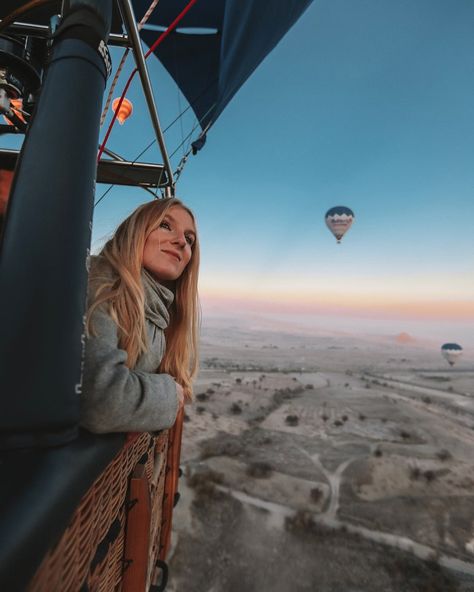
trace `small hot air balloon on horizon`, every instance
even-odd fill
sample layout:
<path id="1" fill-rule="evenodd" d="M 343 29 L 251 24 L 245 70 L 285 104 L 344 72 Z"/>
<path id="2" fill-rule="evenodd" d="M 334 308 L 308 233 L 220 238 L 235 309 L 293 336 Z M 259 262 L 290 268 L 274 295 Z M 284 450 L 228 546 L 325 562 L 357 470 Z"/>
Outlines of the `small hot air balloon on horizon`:
<path id="1" fill-rule="evenodd" d="M 325 215 L 325 221 L 327 226 L 335 237 L 338 243 L 340 243 L 342 238 L 351 226 L 355 216 L 352 210 L 345 206 L 337 206 L 329 209 Z"/>
<path id="2" fill-rule="evenodd" d="M 463 349 L 459 344 L 455 343 L 446 343 L 441 346 L 441 352 L 442 356 L 446 359 L 452 367 L 461 356 Z"/>
<path id="3" fill-rule="evenodd" d="M 126 98 L 124 98 L 117 113 L 117 119 L 122 126 L 126 120 L 132 114 L 133 110 L 133 103 Z M 120 102 L 120 98 L 115 98 L 112 103 L 112 109 L 115 113 Z"/>

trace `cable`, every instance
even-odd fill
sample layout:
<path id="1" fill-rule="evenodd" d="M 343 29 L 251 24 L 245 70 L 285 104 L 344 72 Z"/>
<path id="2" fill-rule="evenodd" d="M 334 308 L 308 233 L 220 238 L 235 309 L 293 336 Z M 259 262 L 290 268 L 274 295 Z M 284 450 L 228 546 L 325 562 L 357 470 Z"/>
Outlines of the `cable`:
<path id="1" fill-rule="evenodd" d="M 105 197 L 115 186 L 116 185 L 110 185 L 109 187 L 95 203 L 94 205 L 94 209 Z"/>
<path id="2" fill-rule="evenodd" d="M 197 120 L 193 128 L 176 150 L 172 153 L 171 158 L 188 139 L 194 132 L 196 128 L 215 106 L 214 103 L 199 120 Z M 184 155 L 179 163 L 175 173 L 180 175 L 191 150 L 187 150 L 189 151 Z M 172 121 L 163 131 L 164 134 L 169 130 L 184 113 L 192 107 L 191 103 L 187 108 Z M 134 164 L 156 141 L 155 137 L 134 159 L 131 164 Z M 115 186 L 113 183 L 104 192 L 99 199 L 94 203 L 94 209 Z M 207 133 L 210 127 L 209 123 L 201 134 Z M 203 93 L 202 92 L 196 100 L 198 100 Z M 142 189 L 150 190 L 146 188 L 142 187 Z"/>
<path id="3" fill-rule="evenodd" d="M 214 81 L 195 98 L 182 112 L 178 114 L 172 122 L 163 130 L 163 134 L 167 132 L 188 110 L 192 108 L 197 101 L 206 93 L 215 81 Z M 157 141 L 155 137 L 136 158 L 133 162 L 135 162 Z M 214 103 L 211 108 L 207 110 L 205 114 L 200 118 L 199 123 L 207 116 L 212 108 L 216 105 Z"/>
<path id="4" fill-rule="evenodd" d="M 194 132 L 198 124 L 198 122 L 196 122 L 191 131 L 176 148 L 172 153 L 171 153 L 169 158 L 172 158 L 180 149 L 192 135 Z"/>
<path id="5" fill-rule="evenodd" d="M 127 58 L 131 48 L 126 48 L 123 54 L 110 88 L 106 102 L 101 116 L 100 125 L 102 127 L 106 117 L 112 98 L 114 91 L 120 75 L 125 64 Z M 146 23 L 158 4 L 159 0 L 153 0 L 145 14 L 139 23 L 137 27 L 139 31 L 141 30 Z"/>
<path id="6" fill-rule="evenodd" d="M 171 158 L 192 135 L 194 132 L 196 128 L 202 121 L 210 112 L 215 106 L 215 102 L 198 121 L 196 118 L 196 121 L 191 131 L 177 147 L 172 153 L 169 158 Z M 210 127 L 210 122 L 201 133 L 201 135 L 204 135 L 208 131 Z"/>
<path id="7" fill-rule="evenodd" d="M 31 1 L 18 8 L 5 17 L 0 23 L 0 33 L 10 26 L 18 17 L 31 10 L 40 6 L 52 3 L 57 3 L 57 0 L 29 0 Z"/>
<path id="8" fill-rule="evenodd" d="M 132 162 L 133 165 L 156 141 L 156 137 L 148 144 L 144 150 L 138 154 Z M 104 198 L 115 186 L 116 185 L 112 184 L 108 188 L 94 204 L 94 209 Z M 141 187 L 145 190 L 146 188 Z"/>
<path id="9" fill-rule="evenodd" d="M 111 103 L 113 94 L 120 75 L 124 66 L 130 50 L 129 48 L 126 48 L 123 54 L 110 88 L 107 98 L 106 103 L 102 112 L 100 123 L 101 128 L 104 122 Z"/>
<path id="10" fill-rule="evenodd" d="M 158 4 L 159 0 L 153 0 L 150 5 L 144 16 L 142 18 L 138 25 L 138 28 L 140 31 L 144 24 L 146 24 L 146 23 Z"/>
<path id="11" fill-rule="evenodd" d="M 198 0 L 190 0 L 186 6 L 181 12 L 153 44 L 146 53 L 144 56 L 146 60 L 151 54 L 178 24 L 197 1 Z M 135 75 L 138 71 L 136 67 L 132 72 L 125 86 L 115 111 L 106 133 L 105 137 L 99 149 L 97 160 L 100 160 L 104 149 L 116 120 L 119 111 L 129 87 Z"/>
<path id="12" fill-rule="evenodd" d="M 178 114 L 173 121 L 171 121 L 163 131 L 163 134 L 167 132 L 197 101 L 204 95 L 215 82 L 214 80 L 185 108 L 183 112 Z M 133 164 L 157 142 L 155 137 L 134 159 L 131 164 Z M 115 186 L 113 183 L 104 192 L 99 199 L 95 202 L 94 207 L 96 207 Z M 202 121 L 210 112 L 215 106 L 215 102 L 197 122 L 199 125 Z M 197 125 L 195 124 L 191 132 L 183 141 L 184 143 L 194 131 Z M 177 173 L 178 169 L 180 175 L 184 164 L 181 166 L 181 160 L 176 171 Z M 202 133 L 206 133 L 210 127 L 209 123 Z M 190 153 L 184 155 L 182 160 L 188 157 Z"/>

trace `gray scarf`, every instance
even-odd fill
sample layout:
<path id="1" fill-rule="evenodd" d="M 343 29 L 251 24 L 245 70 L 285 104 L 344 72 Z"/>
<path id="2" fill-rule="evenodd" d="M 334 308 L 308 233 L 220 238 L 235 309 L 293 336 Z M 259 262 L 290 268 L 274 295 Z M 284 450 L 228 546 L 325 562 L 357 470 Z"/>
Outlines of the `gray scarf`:
<path id="1" fill-rule="evenodd" d="M 170 319 L 169 309 L 174 299 L 174 295 L 172 291 L 159 283 L 144 267 L 141 274 L 142 283 L 144 288 L 145 300 L 145 317 L 158 327 L 162 329 L 166 329 L 169 323 Z"/>

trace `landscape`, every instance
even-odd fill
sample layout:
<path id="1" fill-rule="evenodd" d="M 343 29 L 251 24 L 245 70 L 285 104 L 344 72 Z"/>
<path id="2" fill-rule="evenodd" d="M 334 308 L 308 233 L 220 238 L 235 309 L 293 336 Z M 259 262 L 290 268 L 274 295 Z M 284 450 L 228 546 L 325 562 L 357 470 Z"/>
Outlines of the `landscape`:
<path id="1" fill-rule="evenodd" d="M 202 332 L 201 368 L 195 389 L 195 402 L 186 408 L 179 501 L 175 510 L 169 588 L 173 592 L 310 591 L 327 592 L 474 592 L 474 356 L 468 350 L 454 368 L 441 358 L 438 345 L 403 332 L 391 335 L 356 335 L 312 329 L 296 331 L 282 324 L 207 320 Z"/>

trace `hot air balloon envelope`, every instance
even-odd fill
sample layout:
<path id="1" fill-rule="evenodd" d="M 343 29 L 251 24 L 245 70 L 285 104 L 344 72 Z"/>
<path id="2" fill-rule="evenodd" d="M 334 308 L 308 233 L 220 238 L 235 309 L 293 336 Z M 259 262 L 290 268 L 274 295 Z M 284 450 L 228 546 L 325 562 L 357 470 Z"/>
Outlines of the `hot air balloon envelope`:
<path id="1" fill-rule="evenodd" d="M 133 111 L 133 104 L 126 98 L 124 98 L 117 113 L 117 118 L 121 126 L 132 113 Z M 118 106 L 121 98 L 116 98 L 112 103 L 112 108 L 115 113 Z"/>
<path id="2" fill-rule="evenodd" d="M 343 206 L 338 206 L 331 208 L 326 212 L 325 217 L 326 224 L 339 243 L 344 235 L 350 228 L 355 217 L 354 213 L 350 208 Z"/>
<path id="3" fill-rule="evenodd" d="M 461 357 L 463 349 L 459 344 L 455 343 L 446 343 L 441 346 L 441 352 L 442 356 L 446 359 L 451 366 L 453 366 L 457 360 Z"/>

